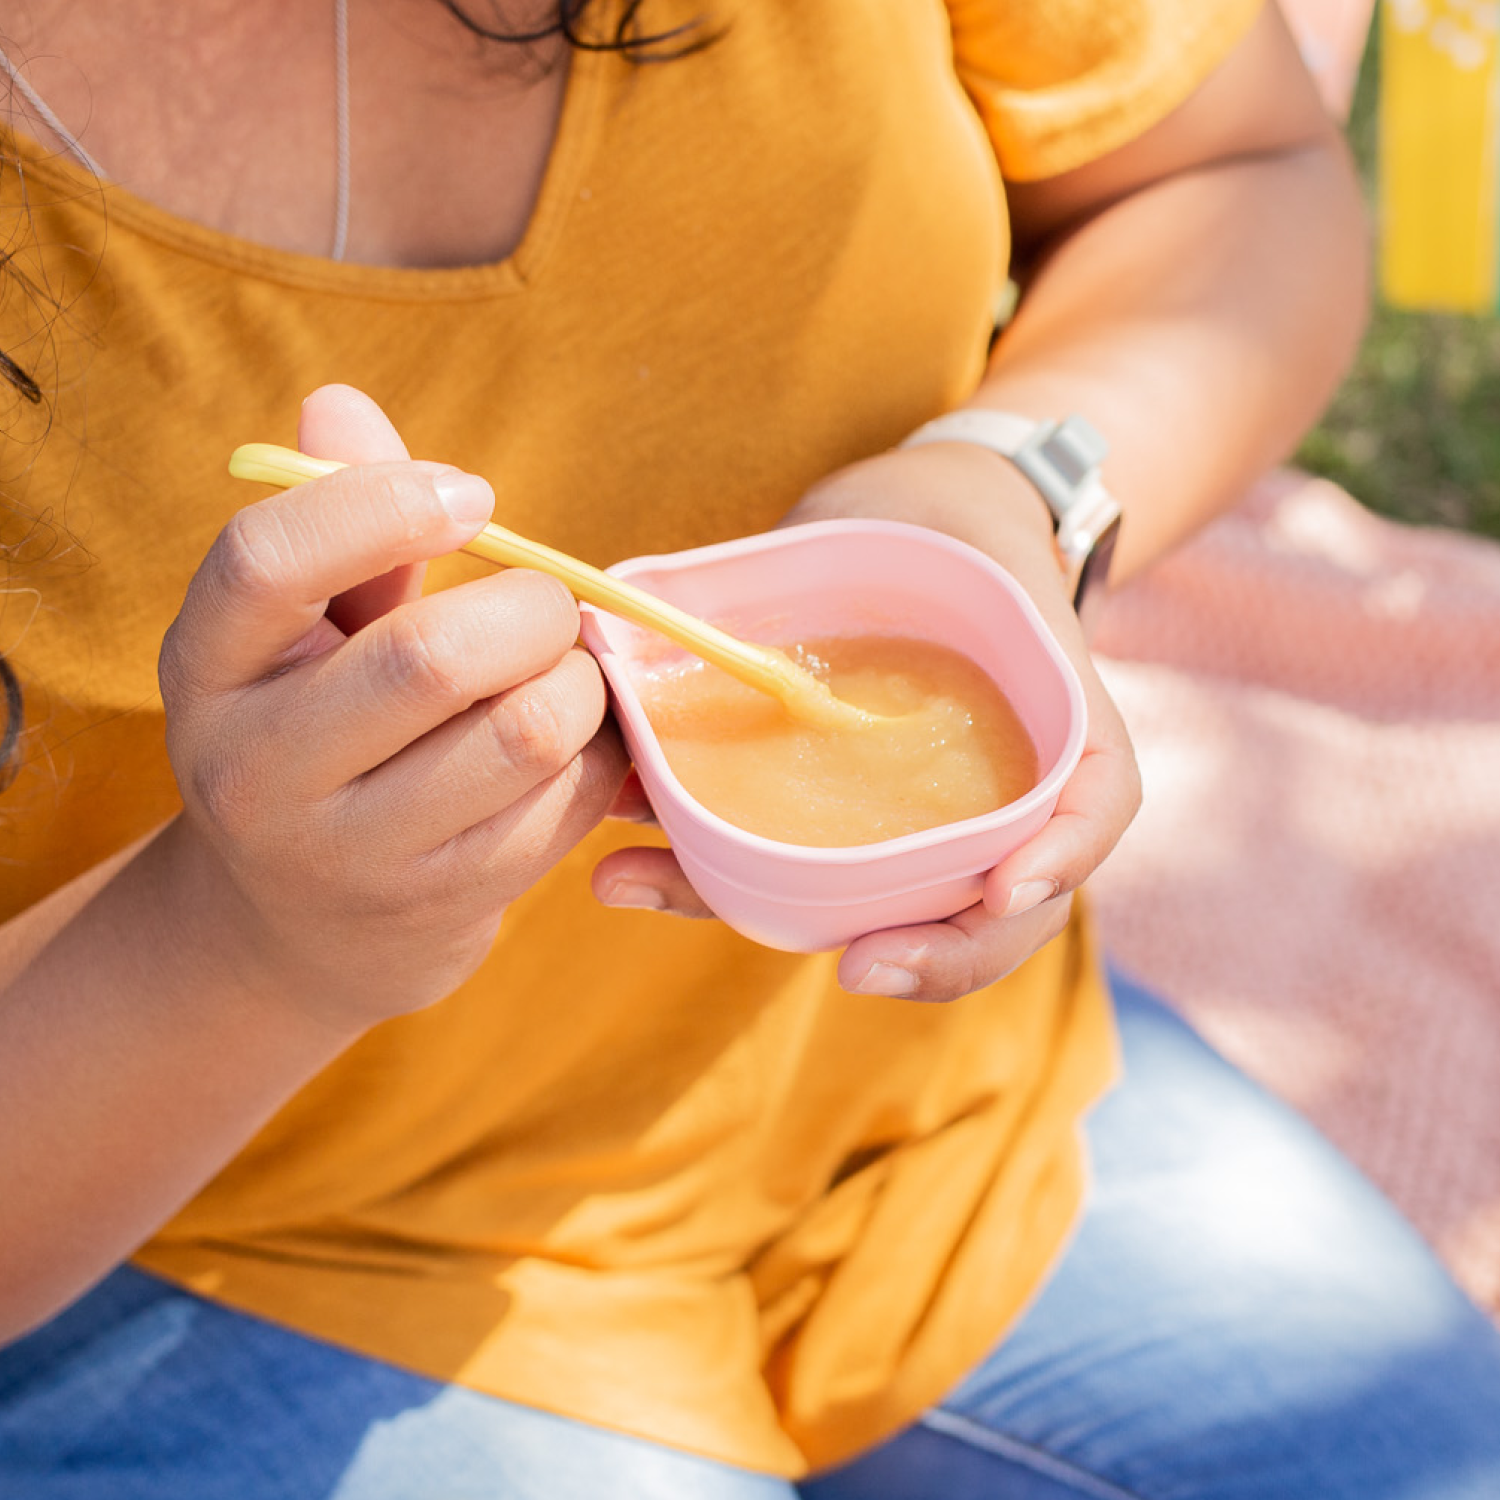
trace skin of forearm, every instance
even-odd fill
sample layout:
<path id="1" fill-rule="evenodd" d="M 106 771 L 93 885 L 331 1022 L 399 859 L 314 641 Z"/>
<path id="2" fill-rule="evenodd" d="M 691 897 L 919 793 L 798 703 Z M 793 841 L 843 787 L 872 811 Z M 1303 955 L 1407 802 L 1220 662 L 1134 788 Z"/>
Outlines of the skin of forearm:
<path id="1" fill-rule="evenodd" d="M 1332 139 L 1303 147 L 1230 159 L 1156 183 L 1104 209 L 1070 232 L 1039 258 L 974 402 L 1044 418 L 1079 412 L 1102 431 L 1111 443 L 1104 476 L 1125 510 L 1115 577 L 1136 572 L 1238 498 L 1259 475 L 1289 454 L 1331 396 L 1357 348 L 1367 309 L 1367 228 L 1356 181 L 1340 143 Z"/>
<path id="2" fill-rule="evenodd" d="M 305 448 L 365 453 L 367 462 L 240 510 L 195 573 L 160 657 L 168 753 L 186 810 L 117 867 L 91 873 L 0 931 L 0 1338 L 35 1323 L 128 1255 L 243 1146 L 270 1114 L 373 1024 L 441 1001 L 484 959 L 504 909 L 602 817 L 623 776 L 622 747 L 600 728 L 606 700 L 596 665 L 576 649 L 577 607 L 556 582 L 520 569 L 422 597 L 411 569 L 468 541 L 494 506 L 488 484 L 440 466 L 407 463 L 399 437 L 368 397 L 336 385 L 310 394 L 298 422 Z M 319 600 L 370 610 L 366 582 L 385 579 L 403 567 L 410 598 L 389 596 L 347 636 Z M 524 746 L 518 714 L 545 710 L 557 736 Z M 446 777 L 432 776 L 434 739 Z"/>
<path id="3" fill-rule="evenodd" d="M 136 1248 L 232 1156 L 281 1103 L 349 1044 L 355 1035 L 260 995 L 242 982 L 209 937 L 213 917 L 182 896 L 188 885 L 170 873 L 180 828 L 170 825 L 102 880 L 88 877 L 50 915 L 54 933 L 37 926 L 38 952 L 10 954 L 14 972 L 0 1000 L 0 1088 L 7 1125 L 0 1146 L 0 1341 L 15 1337 L 51 1314 Z"/>

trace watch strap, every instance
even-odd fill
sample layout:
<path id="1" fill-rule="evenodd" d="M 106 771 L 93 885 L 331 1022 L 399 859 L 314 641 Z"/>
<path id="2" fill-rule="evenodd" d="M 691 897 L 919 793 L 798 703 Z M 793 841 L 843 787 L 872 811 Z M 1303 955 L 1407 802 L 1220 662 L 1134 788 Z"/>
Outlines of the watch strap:
<path id="1" fill-rule="evenodd" d="M 1080 614 L 1100 596 L 1119 526 L 1120 508 L 1103 483 L 1100 467 L 1108 452 L 1108 441 L 1085 419 L 1074 414 L 1061 421 L 1037 420 L 991 408 L 964 408 L 929 421 L 908 437 L 902 447 L 937 442 L 964 442 L 987 448 L 1010 461 L 1034 485 L 1052 515 L 1056 543 L 1075 591 L 1074 602 Z"/>

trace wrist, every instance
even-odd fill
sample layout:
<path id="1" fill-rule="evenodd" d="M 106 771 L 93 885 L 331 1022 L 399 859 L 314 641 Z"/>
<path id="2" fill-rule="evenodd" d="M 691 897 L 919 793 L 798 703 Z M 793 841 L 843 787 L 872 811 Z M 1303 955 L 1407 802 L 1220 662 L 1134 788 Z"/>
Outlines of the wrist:
<path id="1" fill-rule="evenodd" d="M 1045 554 L 1060 574 L 1062 562 L 1056 550 L 1054 520 L 1042 494 L 1011 464 L 995 452 L 976 444 L 956 439 L 929 443 L 920 450 L 944 462 L 957 477 L 961 464 L 964 477 L 961 484 L 955 483 L 954 497 L 968 519 L 968 524 L 977 534 L 1004 534 L 1005 540 Z M 915 445 L 896 450 L 902 453 L 918 451 Z"/>
<path id="2" fill-rule="evenodd" d="M 1121 508 L 1104 485 L 1101 466 L 1109 450 L 1105 437 L 1083 418 L 1072 414 L 1059 420 L 1037 419 L 997 408 L 984 406 L 959 409 L 926 423 L 904 441 L 902 448 L 964 444 L 987 450 L 1025 479 L 1052 517 L 1057 557 L 1066 577 L 1074 608 L 1087 628 L 1102 600 L 1120 527 Z"/>
<path id="3" fill-rule="evenodd" d="M 811 489 L 785 519 L 788 524 L 853 516 L 899 520 L 940 530 L 1000 557 L 1014 546 L 1049 559 L 1055 558 L 1051 517 L 1034 488 L 1001 458 L 975 445 L 955 442 L 908 448 L 898 447 L 834 472 Z"/>
<path id="4" fill-rule="evenodd" d="M 336 1004 L 337 984 L 312 981 L 284 942 L 278 942 L 212 846 L 187 817 L 178 816 L 138 860 L 146 911 L 162 925 L 159 940 L 171 956 L 179 989 L 217 1003 L 227 1017 L 237 1014 L 297 1045 L 334 1055 L 358 1038 L 377 1017 L 363 1017 L 356 1008 Z"/>
<path id="5" fill-rule="evenodd" d="M 1002 458 L 974 444 L 934 443 L 929 445 L 895 448 L 837 471 L 815 485 L 785 519 L 786 524 L 845 517 L 892 519 L 929 527 L 962 540 L 993 557 L 1024 587 L 1058 636 L 1072 639 L 1078 628 L 1056 546 L 1050 514 L 1031 483 Z"/>

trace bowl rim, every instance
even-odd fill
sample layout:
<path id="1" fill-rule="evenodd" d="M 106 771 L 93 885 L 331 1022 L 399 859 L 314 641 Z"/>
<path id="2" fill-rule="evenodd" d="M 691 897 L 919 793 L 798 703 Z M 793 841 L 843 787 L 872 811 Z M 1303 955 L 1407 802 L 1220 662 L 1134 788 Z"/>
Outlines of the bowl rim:
<path id="1" fill-rule="evenodd" d="M 854 845 L 825 846 L 798 844 L 755 833 L 725 819 L 692 796 L 675 775 L 654 734 L 637 745 L 634 717 L 650 723 L 622 653 L 608 637 L 614 617 L 596 606 L 580 603 L 584 641 L 599 662 L 612 694 L 625 700 L 633 712 L 621 721 L 634 761 L 645 751 L 654 775 L 671 785 L 683 813 L 751 852 L 830 867 L 886 861 L 939 845 L 976 841 L 1026 818 L 1044 804 L 1057 799 L 1081 760 L 1088 729 L 1087 705 L 1079 675 L 1025 589 L 1011 573 L 981 549 L 938 530 L 908 522 L 873 518 L 837 518 L 803 523 L 674 552 L 634 556 L 611 565 L 605 571 L 637 582 L 636 573 L 683 572 L 724 559 L 796 545 L 812 537 L 841 534 L 887 534 L 952 554 L 990 574 L 1010 595 L 1060 677 L 1071 712 L 1068 733 L 1050 768 L 1028 792 L 995 810 L 891 838 Z"/>

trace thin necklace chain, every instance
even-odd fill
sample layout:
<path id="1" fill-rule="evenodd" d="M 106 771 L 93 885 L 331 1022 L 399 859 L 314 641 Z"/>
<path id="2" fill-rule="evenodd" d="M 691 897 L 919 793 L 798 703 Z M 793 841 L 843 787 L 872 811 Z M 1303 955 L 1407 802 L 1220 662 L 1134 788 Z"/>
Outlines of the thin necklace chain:
<path id="1" fill-rule="evenodd" d="M 330 256 L 335 261 L 344 261 L 347 243 L 350 202 L 351 163 L 348 28 L 347 0 L 334 0 L 335 60 L 335 140 L 336 178 L 334 211 L 335 219 L 333 240 Z"/>
<path id="2" fill-rule="evenodd" d="M 84 168 L 97 177 L 104 179 L 105 175 L 98 163 L 59 119 L 6 54 L 0 51 L 0 63 L 13 86 L 23 97 L 31 109 L 47 126 Z"/>
<path id="3" fill-rule="evenodd" d="M 342 262 L 346 256 L 350 202 L 351 163 L 347 0 L 334 0 L 335 84 L 335 145 L 336 173 L 334 207 L 334 227 L 330 258 Z M 97 161 L 57 116 L 4 51 L 0 49 L 0 68 L 34 113 L 42 120 L 70 154 L 88 171 L 101 181 L 107 181 L 107 175 Z"/>

